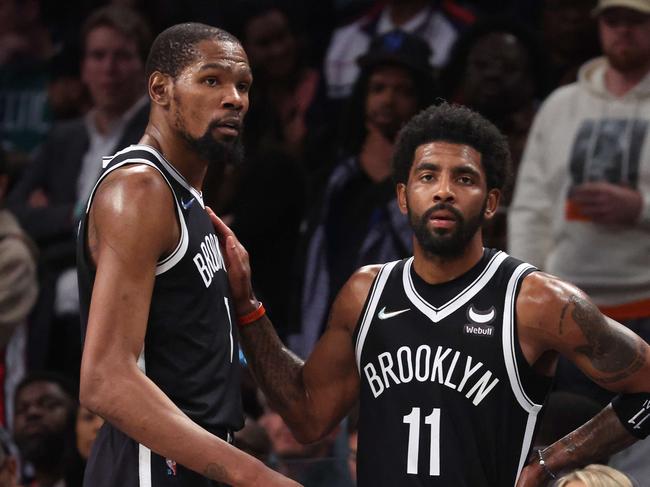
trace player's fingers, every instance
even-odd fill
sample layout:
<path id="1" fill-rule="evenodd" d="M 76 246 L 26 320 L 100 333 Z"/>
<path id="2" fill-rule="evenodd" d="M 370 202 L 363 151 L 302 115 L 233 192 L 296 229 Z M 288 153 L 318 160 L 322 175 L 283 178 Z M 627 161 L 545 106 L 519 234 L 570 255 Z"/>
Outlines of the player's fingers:
<path id="1" fill-rule="evenodd" d="M 206 206 L 206 210 L 213 224 L 218 235 L 225 239 L 230 236 L 234 237 L 234 233 L 214 212 L 210 207 Z"/>

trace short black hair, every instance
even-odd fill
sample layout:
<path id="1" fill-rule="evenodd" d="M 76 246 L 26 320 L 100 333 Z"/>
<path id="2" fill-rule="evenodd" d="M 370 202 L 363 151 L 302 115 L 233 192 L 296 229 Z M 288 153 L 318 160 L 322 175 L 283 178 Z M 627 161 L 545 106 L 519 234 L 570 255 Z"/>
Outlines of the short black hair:
<path id="1" fill-rule="evenodd" d="M 139 56 L 144 64 L 152 41 L 152 35 L 150 27 L 146 20 L 139 14 L 135 11 L 129 8 L 120 6 L 110 5 L 93 11 L 88 18 L 84 21 L 81 31 L 81 36 L 82 44 L 85 48 L 88 36 L 90 32 L 100 27 L 108 27 L 121 33 L 123 36 L 136 42 Z"/>
<path id="2" fill-rule="evenodd" d="M 481 154 L 482 165 L 486 174 L 488 190 L 495 189 L 503 190 L 509 183 L 511 178 L 511 159 L 507 140 L 497 127 L 479 114 L 464 106 L 444 102 L 438 105 L 432 105 L 415 116 L 405 125 L 399 134 L 393 159 L 393 176 L 395 183 L 407 183 L 415 152 L 420 145 L 437 141 L 467 145 L 471 147 Z"/>
<path id="3" fill-rule="evenodd" d="M 153 42 L 146 64 L 145 72 L 147 81 L 152 73 L 157 71 L 170 76 L 175 79 L 181 71 L 197 58 L 198 54 L 196 46 L 199 42 L 206 40 L 215 40 L 233 43 L 241 45 L 240 41 L 233 35 L 223 29 L 199 23 L 188 22 L 171 26 L 159 34 Z"/>
<path id="4" fill-rule="evenodd" d="M 26 387 L 34 383 L 44 382 L 57 384 L 61 389 L 71 400 L 71 404 L 76 411 L 76 405 L 78 401 L 78 395 L 77 388 L 73 380 L 66 376 L 56 372 L 48 371 L 42 370 L 44 371 L 34 371 L 27 374 L 18 384 L 15 390 L 14 399 L 18 397 L 19 393 Z"/>

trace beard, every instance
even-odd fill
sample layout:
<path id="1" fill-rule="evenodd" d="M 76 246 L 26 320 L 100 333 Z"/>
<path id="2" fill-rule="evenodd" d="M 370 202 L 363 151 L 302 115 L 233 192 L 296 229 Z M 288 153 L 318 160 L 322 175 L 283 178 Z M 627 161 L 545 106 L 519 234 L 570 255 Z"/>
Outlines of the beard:
<path id="1" fill-rule="evenodd" d="M 415 236 L 419 244 L 426 253 L 437 257 L 450 258 L 461 256 L 476 233 L 483 224 L 487 201 L 487 197 L 482 206 L 481 211 L 466 220 L 458 209 L 445 203 L 440 203 L 430 208 L 420 217 L 414 214 L 408 208 L 408 217 Z M 441 210 L 449 211 L 457 218 L 455 226 L 452 230 L 439 228 L 430 230 L 428 224 L 431 214 Z"/>
<path id="2" fill-rule="evenodd" d="M 213 134 L 214 130 L 219 126 L 219 120 L 213 120 L 208 126 L 204 134 L 197 138 L 191 135 L 186 128 L 183 117 L 177 107 L 175 114 L 175 125 L 181 137 L 189 148 L 202 159 L 208 162 L 209 166 L 218 166 L 223 167 L 230 164 L 235 165 L 241 164 L 244 158 L 244 151 L 241 130 L 238 136 L 229 140 L 219 140 Z M 177 104 L 180 105 L 180 101 L 175 98 Z"/>
<path id="3" fill-rule="evenodd" d="M 204 134 L 196 139 L 183 129 L 181 129 L 180 133 L 188 147 L 202 159 L 206 160 L 209 165 L 240 165 L 244 158 L 244 150 L 240 135 L 229 141 L 223 141 L 219 140 L 212 135 L 213 130 L 217 128 L 218 122 L 215 121 L 210 124 Z"/>
<path id="4" fill-rule="evenodd" d="M 639 49 L 631 47 L 633 48 L 621 49 L 610 48 L 606 50 L 606 56 L 611 66 L 618 71 L 622 73 L 635 72 L 644 66 L 648 66 L 648 57 L 647 53 Z"/>

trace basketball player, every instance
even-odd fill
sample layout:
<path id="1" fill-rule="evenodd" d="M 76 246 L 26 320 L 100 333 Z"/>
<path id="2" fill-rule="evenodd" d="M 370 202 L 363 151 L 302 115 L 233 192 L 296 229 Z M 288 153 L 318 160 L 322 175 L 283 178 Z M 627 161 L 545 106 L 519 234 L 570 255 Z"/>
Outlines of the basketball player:
<path id="1" fill-rule="evenodd" d="M 509 156 L 506 140 L 494 126 L 469 109 L 444 104 L 421 112 L 405 126 L 398 141 L 393 163 L 399 204 L 414 230 L 414 255 L 410 259 L 362 268 L 343 286 L 331 310 L 328 328 L 305 364 L 282 347 L 250 286 L 250 273 L 246 252 L 226 226 L 215 215 L 211 215 L 224 246 L 236 312 L 248 315 L 240 329 L 245 351 L 257 379 L 272 404 L 302 441 L 310 442 L 325 435 L 360 398 L 358 450 L 358 486 L 538 486 L 560 470 L 615 451 L 648 434 L 648 424 L 641 424 L 650 414 L 650 349 L 645 342 L 622 326 L 604 317 L 580 290 L 502 252 L 482 247 L 481 222 L 493 218 L 508 172 Z M 559 354 L 565 354 L 598 383 L 623 394 L 582 428 L 550 447 L 525 468 L 536 428 Z"/>
<path id="2" fill-rule="evenodd" d="M 200 24 L 180 24 L 161 33 L 152 46 L 146 67 L 151 108 L 150 120 L 140 144 L 131 146 L 104 160 L 104 169 L 88 202 L 87 213 L 80 226 L 78 261 L 85 340 L 81 371 L 81 404 L 105 418 L 89 458 L 84 485 L 91 487 L 215 486 L 217 481 L 234 486 L 298 486 L 267 467 L 263 463 L 231 446 L 232 433 L 243 425 L 240 390 L 236 320 L 222 258 L 212 224 L 204 209 L 200 190 L 208 164 L 223 165 L 237 156 L 243 119 L 248 109 L 248 94 L 252 79 L 247 57 L 238 41 L 225 31 Z"/>

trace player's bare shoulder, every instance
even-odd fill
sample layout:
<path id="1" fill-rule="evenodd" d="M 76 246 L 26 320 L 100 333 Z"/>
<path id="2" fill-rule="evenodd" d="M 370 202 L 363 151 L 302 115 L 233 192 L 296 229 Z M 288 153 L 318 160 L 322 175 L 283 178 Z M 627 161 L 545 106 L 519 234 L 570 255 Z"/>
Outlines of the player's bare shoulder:
<path id="1" fill-rule="evenodd" d="M 169 186 L 158 170 L 146 165 L 131 165 L 115 170 L 108 174 L 98 187 L 94 195 L 89 212 L 88 229 L 88 245 L 95 262 L 102 243 L 111 245 L 110 241 L 120 241 L 125 248 L 134 247 L 128 243 L 142 245 L 157 241 L 153 244 L 163 254 L 169 249 L 173 249 L 179 239 L 180 231 L 176 222 L 174 198 Z"/>
<path id="2" fill-rule="evenodd" d="M 588 302 L 586 294 L 574 285 L 548 273 L 540 272 L 532 272 L 523 280 L 517 300 L 517 313 L 518 321 L 525 326 L 543 329 L 553 326 L 557 326 L 558 321 L 567 313 L 569 306 L 578 302 Z"/>

